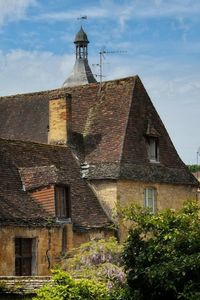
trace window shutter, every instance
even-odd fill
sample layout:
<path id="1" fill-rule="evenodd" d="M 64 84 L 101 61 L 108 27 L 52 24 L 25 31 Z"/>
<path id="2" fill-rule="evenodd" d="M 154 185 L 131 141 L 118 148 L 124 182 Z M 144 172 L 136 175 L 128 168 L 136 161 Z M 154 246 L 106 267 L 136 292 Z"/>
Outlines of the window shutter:
<path id="1" fill-rule="evenodd" d="M 71 217 L 70 208 L 71 210 L 70 200 L 71 202 L 70 195 L 70 186 L 56 186 L 55 189 L 55 198 L 56 212 L 56 216 L 59 218 L 69 218 Z"/>

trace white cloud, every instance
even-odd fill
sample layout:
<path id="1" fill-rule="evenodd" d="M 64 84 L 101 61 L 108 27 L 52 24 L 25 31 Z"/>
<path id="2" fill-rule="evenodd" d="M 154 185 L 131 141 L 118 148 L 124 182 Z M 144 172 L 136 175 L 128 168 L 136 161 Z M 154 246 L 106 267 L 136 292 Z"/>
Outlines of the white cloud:
<path id="1" fill-rule="evenodd" d="M 68 75 L 71 70 L 73 66 L 74 60 L 74 55 L 66 55 L 62 56 L 56 55 L 50 52 L 39 52 L 37 51 L 31 52 L 18 49 L 19 50 L 13 50 L 5 54 L 2 52 L 0 52 L 0 90 L 1 96 L 11 94 L 30 92 L 55 88 L 61 87 L 62 84 Z"/>
<path id="2" fill-rule="evenodd" d="M 134 15 L 140 17 L 161 17 L 168 16 L 166 17 L 174 16 L 176 17 L 182 15 L 186 15 L 188 16 L 192 14 L 198 14 L 200 11 L 200 4 L 198 0 L 167 0 L 163 1 L 153 0 L 144 0 L 142 1 L 138 1 L 137 8 Z"/>
<path id="3" fill-rule="evenodd" d="M 1 0 L 0 3 L 0 26 L 2 26 L 7 23 L 13 21 L 18 21 L 24 19 L 26 16 L 26 12 L 29 7 L 37 4 L 36 0 Z"/>
<path id="4" fill-rule="evenodd" d="M 113 19 L 117 21 L 120 27 L 120 30 L 123 31 L 127 22 L 131 19 L 146 18 L 171 17 L 175 17 L 176 19 L 183 20 L 183 16 L 189 17 L 194 15 L 199 16 L 200 10 L 200 4 L 199 0 L 164 0 L 166 1 L 158 0 L 129 0 L 124 2 L 124 4 L 120 3 L 116 0 L 101 0 L 99 5 L 94 6 L 86 8 L 84 6 L 81 10 L 81 15 L 86 15 L 90 18 L 101 19 Z M 73 20 L 79 17 L 77 10 L 69 10 L 65 12 L 62 11 L 58 12 L 50 12 L 42 14 L 37 17 L 37 20 L 54 21 L 58 21 Z M 180 27 L 184 27 L 186 29 L 182 21 Z"/>

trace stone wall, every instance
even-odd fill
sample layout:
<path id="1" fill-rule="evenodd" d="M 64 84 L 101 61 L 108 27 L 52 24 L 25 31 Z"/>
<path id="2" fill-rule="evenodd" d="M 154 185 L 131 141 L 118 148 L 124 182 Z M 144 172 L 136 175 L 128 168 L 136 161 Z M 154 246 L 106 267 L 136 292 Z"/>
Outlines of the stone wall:
<path id="1" fill-rule="evenodd" d="M 184 201 L 189 200 L 196 199 L 196 188 L 190 187 L 192 186 L 182 185 L 160 184 L 145 183 L 129 181 L 123 180 L 125 181 L 119 181 L 117 185 L 118 193 L 118 200 L 121 205 L 125 205 L 130 203 L 134 203 L 138 204 L 142 206 L 144 205 L 144 189 L 148 187 L 152 187 L 156 189 L 157 193 L 156 195 L 157 209 L 162 210 L 168 208 L 179 209 L 182 205 Z"/>
<path id="2" fill-rule="evenodd" d="M 168 208 L 179 209 L 182 205 L 184 201 L 189 200 L 194 200 L 197 196 L 197 192 L 195 186 L 194 188 L 188 185 L 183 185 L 161 184 L 156 183 L 156 184 L 141 182 L 136 182 L 129 180 L 121 180 L 117 181 L 109 180 L 96 180 L 92 181 L 92 185 L 95 192 L 98 196 L 101 203 L 104 209 L 112 218 L 114 216 L 112 212 L 117 210 L 115 206 L 117 202 L 121 206 L 126 206 L 130 204 L 137 204 L 144 207 L 144 189 L 148 187 L 152 187 L 156 189 L 156 206 L 157 210 L 162 210 Z M 127 226 L 123 223 L 120 222 L 119 235 L 121 240 L 123 240 L 127 232 Z"/>
<path id="3" fill-rule="evenodd" d="M 105 240 L 109 238 L 114 236 L 114 232 L 113 230 L 109 230 L 93 229 L 95 230 L 90 230 L 87 232 L 81 233 L 77 233 L 79 232 L 74 233 L 74 240 L 73 238 L 74 243 L 74 247 L 76 248 L 80 246 L 81 246 L 81 244 L 94 240 L 101 239 L 105 239 Z"/>
<path id="4" fill-rule="evenodd" d="M 95 229 L 91 229 L 87 231 L 79 232 L 73 232 L 71 223 L 66 225 L 61 225 L 60 227 L 44 228 L 32 228 L 22 227 L 2 226 L 0 232 L 0 276 L 15 276 L 15 238 L 30 238 L 34 239 L 34 255 L 32 267 L 32 276 L 47 276 L 51 274 L 51 270 L 55 264 L 59 263 L 61 255 L 70 250 L 74 247 L 79 247 L 83 243 L 88 242 L 95 239 L 107 239 L 114 234 L 113 230 Z"/>
<path id="5" fill-rule="evenodd" d="M 157 209 L 160 210 L 168 208 L 172 208 L 176 209 L 180 208 L 184 201 L 191 199 L 196 199 L 196 195 L 197 191 L 195 187 L 192 187 L 188 185 L 179 185 L 152 183 L 136 182 L 129 180 L 122 180 L 116 181 L 110 180 L 96 180 L 92 181 L 92 185 L 102 204 L 102 205 L 109 215 L 115 207 L 116 203 L 117 203 L 123 206 L 133 203 L 138 204 L 142 206 L 144 205 L 144 189 L 148 187 L 152 187 L 156 189 L 157 193 L 156 197 L 157 205 Z"/>
<path id="6" fill-rule="evenodd" d="M 117 193 L 117 181 L 115 180 L 93 180 L 90 185 L 92 189 L 97 196 L 103 208 L 112 220 L 115 218 L 116 213 Z"/>
<path id="7" fill-rule="evenodd" d="M 33 238 L 35 242 L 34 245 L 35 246 L 34 253 L 34 259 L 32 269 L 32 275 L 36 275 L 43 276 L 49 275 L 53 264 L 57 262 L 63 250 L 63 227 L 45 228 L 30 228 L 22 227 L 2 226 L 0 232 L 0 276 L 11 276 L 15 275 L 15 238 Z M 68 224 L 66 229 L 64 232 L 66 232 L 66 250 L 73 247 L 73 236 L 71 228 L 71 224 Z"/>

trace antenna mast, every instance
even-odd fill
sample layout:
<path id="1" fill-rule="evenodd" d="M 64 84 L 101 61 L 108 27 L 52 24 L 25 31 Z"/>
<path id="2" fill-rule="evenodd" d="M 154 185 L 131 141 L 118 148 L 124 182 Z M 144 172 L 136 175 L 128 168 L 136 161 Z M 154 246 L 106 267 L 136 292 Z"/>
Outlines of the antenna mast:
<path id="1" fill-rule="evenodd" d="M 107 51 L 105 48 L 104 46 L 100 51 L 99 54 L 99 64 L 96 65 L 99 66 L 100 72 L 100 74 L 96 76 L 99 76 L 100 78 L 100 85 L 102 84 L 102 80 L 104 76 L 103 75 L 103 59 L 105 59 L 104 53 L 105 54 L 116 54 L 114 53 L 118 54 L 127 53 L 127 51 L 119 51 L 121 50 L 117 51 L 118 50 L 114 51 Z"/>

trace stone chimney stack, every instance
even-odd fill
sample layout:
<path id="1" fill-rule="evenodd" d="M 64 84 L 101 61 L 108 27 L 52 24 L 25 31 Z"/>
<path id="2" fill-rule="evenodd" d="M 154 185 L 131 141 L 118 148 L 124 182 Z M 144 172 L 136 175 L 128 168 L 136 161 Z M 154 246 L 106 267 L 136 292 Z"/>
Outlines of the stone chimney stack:
<path id="1" fill-rule="evenodd" d="M 71 118 L 71 95 L 67 94 L 65 97 L 57 98 L 58 99 L 53 99 L 49 101 L 49 125 L 48 142 L 49 144 L 66 145 L 69 141 L 70 130 Z"/>

